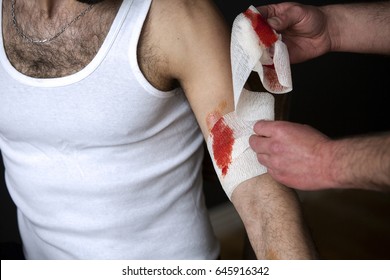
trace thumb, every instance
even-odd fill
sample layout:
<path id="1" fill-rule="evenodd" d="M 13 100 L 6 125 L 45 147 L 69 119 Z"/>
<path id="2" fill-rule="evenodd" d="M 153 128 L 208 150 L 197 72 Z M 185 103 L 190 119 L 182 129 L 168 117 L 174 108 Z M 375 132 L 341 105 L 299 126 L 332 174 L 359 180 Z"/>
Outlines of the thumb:
<path id="1" fill-rule="evenodd" d="M 268 24 L 274 29 L 279 29 L 282 24 L 282 22 L 280 18 L 278 16 L 278 5 L 264 5 L 266 6 L 261 6 L 257 7 L 257 9 L 260 13 L 262 17 L 266 20 L 267 20 Z"/>
<path id="2" fill-rule="evenodd" d="M 267 21 L 270 26 L 275 30 L 280 32 L 289 28 L 295 25 L 300 22 L 305 15 L 305 10 L 301 4 L 295 3 L 279 3 L 281 4 L 276 4 L 257 7 L 260 13 Z"/>
<path id="3" fill-rule="evenodd" d="M 280 18 L 276 17 L 272 17 L 267 19 L 268 24 L 274 29 L 276 30 L 280 30 L 282 27 L 282 20 L 281 22 Z"/>
<path id="4" fill-rule="evenodd" d="M 271 136 L 272 128 L 270 130 L 270 128 L 274 122 L 275 121 L 265 120 L 261 120 L 257 122 L 256 122 L 253 128 L 254 131 L 258 136 L 269 137 Z"/>

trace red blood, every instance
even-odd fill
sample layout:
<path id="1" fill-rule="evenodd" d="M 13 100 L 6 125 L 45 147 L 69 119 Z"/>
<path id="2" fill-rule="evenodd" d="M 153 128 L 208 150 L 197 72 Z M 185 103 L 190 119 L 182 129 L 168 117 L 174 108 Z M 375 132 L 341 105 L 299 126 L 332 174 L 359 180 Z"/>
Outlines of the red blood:
<path id="1" fill-rule="evenodd" d="M 218 121 L 211 130 L 211 134 L 213 138 L 213 142 L 212 147 L 214 155 L 214 159 L 217 165 L 222 171 L 222 175 L 225 176 L 227 173 L 232 159 L 231 157 L 233 149 L 233 145 L 235 141 L 233 131 L 225 122 L 223 117 L 218 120 Z"/>
<path id="2" fill-rule="evenodd" d="M 250 9 L 249 9 L 244 12 L 245 16 L 251 21 L 253 29 L 254 29 L 258 36 L 262 44 L 267 48 L 272 46 L 278 39 L 277 35 L 275 34 L 273 30 L 262 16 L 258 13 L 256 13 Z"/>
<path id="3" fill-rule="evenodd" d="M 274 65 L 262 65 L 264 66 L 263 71 L 264 69 L 265 84 L 266 82 L 271 91 L 278 91 L 282 90 L 283 87 L 282 86 L 279 82 L 276 71 Z"/>

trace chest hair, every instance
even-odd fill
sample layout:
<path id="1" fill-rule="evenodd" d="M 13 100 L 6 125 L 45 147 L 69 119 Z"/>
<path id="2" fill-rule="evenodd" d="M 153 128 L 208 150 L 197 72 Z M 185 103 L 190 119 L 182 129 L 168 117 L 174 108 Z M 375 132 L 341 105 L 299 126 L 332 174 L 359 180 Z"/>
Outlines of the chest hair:
<path id="1" fill-rule="evenodd" d="M 4 46 L 9 60 L 15 69 L 28 76 L 38 78 L 54 78 L 67 76 L 78 72 L 91 62 L 96 55 L 106 37 L 111 25 L 120 6 L 121 0 L 111 0 L 109 1 L 104 1 L 95 7 L 78 22 L 71 26 L 60 36 L 48 44 L 32 44 L 23 39 L 16 31 L 12 23 L 12 19 L 7 11 L 10 11 L 10 5 L 4 4 L 11 1 L 3 1 L 3 24 Z M 140 68 L 147 80 L 155 87 L 161 90 L 170 90 L 178 86 L 177 81 L 164 77 L 166 65 L 166 59 L 162 56 L 158 54 L 158 48 L 157 44 L 149 35 L 149 17 L 145 22 L 138 45 L 137 55 Z M 32 33 L 47 28 L 38 22 L 30 22 L 32 23 L 23 27 Z M 18 13 L 18 18 L 23 19 L 23 6 Z M 56 29 L 54 30 L 60 30 L 61 22 Z M 35 29 L 28 26 L 36 26 Z M 25 11 L 30 9 L 24 8 Z"/>
<path id="2" fill-rule="evenodd" d="M 53 78 L 66 76 L 77 72 L 84 68 L 95 56 L 102 44 L 107 34 L 118 9 L 121 1 L 104 1 L 109 3 L 109 5 L 102 4 L 97 5 L 87 14 L 68 28 L 64 33 L 50 43 L 36 44 L 28 42 L 19 35 L 14 28 L 10 14 L 10 4 L 3 5 L 3 29 L 4 45 L 7 56 L 12 65 L 20 72 L 30 77 L 43 78 Z M 21 7 L 18 14 L 18 22 L 23 29 L 28 34 L 34 34 L 47 33 L 47 27 L 37 20 L 31 19 L 28 25 L 26 19 L 32 15 L 26 15 L 26 8 Z M 61 22 L 54 25 L 52 33 L 60 29 L 65 24 Z"/>

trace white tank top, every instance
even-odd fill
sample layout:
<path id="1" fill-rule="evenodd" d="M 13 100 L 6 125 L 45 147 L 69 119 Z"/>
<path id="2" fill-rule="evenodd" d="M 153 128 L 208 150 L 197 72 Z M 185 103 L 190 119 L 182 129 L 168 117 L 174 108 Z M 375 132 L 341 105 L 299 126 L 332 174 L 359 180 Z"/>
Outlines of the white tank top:
<path id="1" fill-rule="evenodd" d="M 0 39 L 0 145 L 4 161 L 6 182 L 10 193 L 18 209 L 18 221 L 27 259 L 213 259 L 218 256 L 219 246 L 212 231 L 205 206 L 202 191 L 201 162 L 203 157 L 202 136 L 188 103 L 181 89 L 165 92 L 157 90 L 143 76 L 137 63 L 136 54 L 138 40 L 151 0 L 124 0 L 103 45 L 94 59 L 81 71 L 66 77 L 47 79 L 32 78 L 19 73 L 8 61 L 3 46 L 2 35 Z"/>

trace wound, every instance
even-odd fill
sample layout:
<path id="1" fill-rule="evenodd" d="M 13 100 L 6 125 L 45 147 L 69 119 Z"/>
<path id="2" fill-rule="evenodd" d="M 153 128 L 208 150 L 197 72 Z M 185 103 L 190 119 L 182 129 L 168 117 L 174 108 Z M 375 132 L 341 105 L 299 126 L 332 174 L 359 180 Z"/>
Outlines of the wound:
<path id="1" fill-rule="evenodd" d="M 271 47 L 278 39 L 278 37 L 270 26 L 267 22 L 260 14 L 255 12 L 250 9 L 249 9 L 244 12 L 244 14 L 251 22 L 253 28 L 257 34 L 261 43 L 267 48 Z"/>
<path id="2" fill-rule="evenodd" d="M 206 121 L 207 127 L 209 132 L 211 132 L 212 129 L 217 121 L 223 116 L 222 112 L 226 110 L 227 104 L 227 102 L 226 101 L 222 101 L 214 111 L 208 114 Z"/>
<path id="3" fill-rule="evenodd" d="M 226 176 L 228 172 L 232 159 L 232 154 L 234 142 L 235 142 L 233 130 L 226 124 L 224 119 L 222 116 L 215 124 L 210 133 L 212 137 L 213 141 L 212 147 L 215 161 L 216 165 L 220 168 L 222 172 L 222 176 Z"/>

